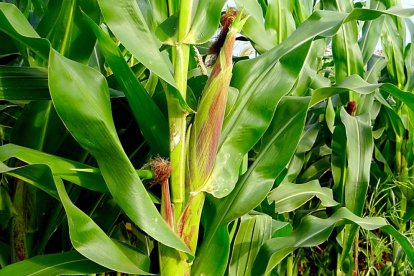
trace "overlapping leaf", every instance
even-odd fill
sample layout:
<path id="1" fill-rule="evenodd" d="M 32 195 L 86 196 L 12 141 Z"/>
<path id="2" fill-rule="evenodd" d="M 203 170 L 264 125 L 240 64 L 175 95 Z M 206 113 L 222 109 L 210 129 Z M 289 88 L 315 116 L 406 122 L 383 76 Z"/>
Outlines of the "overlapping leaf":
<path id="1" fill-rule="evenodd" d="M 270 273 L 271 270 L 290 253 L 299 247 L 308 247 L 315 246 L 325 241 L 331 234 L 335 226 L 339 226 L 345 223 L 349 223 L 357 225 L 367 230 L 374 230 L 379 228 L 391 235 L 401 244 L 408 257 L 410 262 L 414 264 L 414 248 L 407 238 L 399 233 L 382 218 L 374 217 L 370 217 L 362 218 L 355 215 L 346 208 L 341 208 L 331 216 L 325 219 L 312 216 L 306 216 L 297 227 L 290 236 L 286 237 L 271 239 L 264 244 L 259 253 L 254 264 L 253 274 L 258 275 Z"/>
<path id="2" fill-rule="evenodd" d="M 106 23 L 114 34 L 129 51 L 143 64 L 150 70 L 175 88 L 175 82 L 172 75 L 172 65 L 166 52 L 160 52 L 159 49 L 161 44 L 149 29 L 145 20 L 135 0 L 124 0 L 118 1 L 116 5 L 110 0 L 98 0 L 101 11 Z"/>
<path id="3" fill-rule="evenodd" d="M 276 212 L 280 213 L 289 212 L 295 210 L 316 196 L 321 200 L 321 204 L 326 207 L 338 205 L 338 203 L 333 200 L 332 191 L 331 189 L 325 187 L 321 187 L 318 180 L 313 180 L 309 182 L 302 184 L 298 184 L 290 183 L 286 182 L 281 184 L 276 188 L 269 193 L 268 200 L 275 203 Z"/>
<path id="4" fill-rule="evenodd" d="M 188 253 L 187 247 L 172 231 L 156 209 L 123 149 L 117 136 L 112 118 L 110 107 L 108 86 L 103 76 L 91 68 L 69 60 L 63 57 L 56 52 L 52 50 L 49 63 L 49 83 L 52 99 L 58 113 L 68 130 L 83 147 L 97 159 L 100 170 L 109 190 L 116 201 L 130 219 L 144 231 L 166 245 Z"/>
<path id="5" fill-rule="evenodd" d="M 363 9 L 354 9 L 350 14 L 327 11 L 320 11 L 316 12 L 290 36 L 278 46 L 263 55 L 253 59 L 237 63 L 234 69 L 232 85 L 240 90 L 240 95 L 231 111 L 224 122 L 221 141 L 217 156 L 217 160 L 208 184 L 208 189 L 215 197 L 222 197 L 226 195 L 233 189 L 238 177 L 238 170 L 242 161 L 242 157 L 254 146 L 263 134 L 270 122 L 277 104 L 283 96 L 289 93 L 295 83 L 310 46 L 310 42 L 318 36 L 332 36 L 344 22 L 357 19 L 371 20 L 385 13 L 376 10 L 376 13 Z M 398 15 L 405 15 L 407 10 L 384 11 Z M 274 76 L 284 76 L 280 78 Z"/>
<path id="6" fill-rule="evenodd" d="M 151 147 L 154 153 L 158 153 L 164 156 L 168 156 L 169 150 L 168 139 L 169 135 L 168 130 L 168 124 L 166 119 L 158 107 L 138 80 L 124 59 L 119 49 L 113 40 L 88 17 L 86 19 L 97 38 L 103 54 L 119 83 L 124 91 L 131 109 L 143 135 Z"/>

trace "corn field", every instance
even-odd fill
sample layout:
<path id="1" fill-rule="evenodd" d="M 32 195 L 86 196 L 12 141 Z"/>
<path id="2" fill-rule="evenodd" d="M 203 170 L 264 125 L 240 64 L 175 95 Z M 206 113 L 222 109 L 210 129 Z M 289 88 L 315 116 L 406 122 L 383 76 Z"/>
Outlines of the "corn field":
<path id="1" fill-rule="evenodd" d="M 0 275 L 289 275 L 414 275 L 414 50 L 411 43 L 414 39 L 414 8 L 403 8 L 399 0 L 236 0 L 229 3 L 225 0 L 0 0 Z"/>

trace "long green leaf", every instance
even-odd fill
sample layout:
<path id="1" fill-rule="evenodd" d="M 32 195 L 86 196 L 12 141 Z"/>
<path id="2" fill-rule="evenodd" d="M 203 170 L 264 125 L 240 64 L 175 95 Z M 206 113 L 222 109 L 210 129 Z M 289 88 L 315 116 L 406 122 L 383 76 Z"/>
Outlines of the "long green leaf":
<path id="1" fill-rule="evenodd" d="M 97 226 L 95 222 L 72 203 L 69 198 L 65 190 L 62 179 L 53 176 L 50 169 L 45 165 L 38 164 L 17 168 L 8 168 L 3 165 L 1 171 L 21 179 L 28 183 L 45 191 L 62 202 L 69 222 L 69 234 L 74 248 L 89 259 L 113 270 L 130 273 L 149 274 L 145 272 L 149 269 L 149 258 L 146 256 L 118 242 L 112 240 Z"/>
<path id="2" fill-rule="evenodd" d="M 244 13 L 249 16 L 242 30 L 244 35 L 251 40 L 255 48 L 260 52 L 265 52 L 274 47 L 275 45 L 275 41 L 272 41 L 271 36 L 268 35 L 264 26 L 264 16 L 261 9 L 260 5 L 257 1 L 243 0 L 234 0 L 238 8 L 244 8 Z"/>
<path id="3" fill-rule="evenodd" d="M 383 29 L 382 30 L 381 40 L 383 52 L 387 60 L 387 67 L 390 78 L 392 82 L 401 88 L 406 83 L 406 78 L 404 68 L 404 58 L 405 38 L 405 34 L 404 29 L 401 29 L 399 18 L 394 18 L 390 16 L 386 16 L 384 19 Z"/>
<path id="4" fill-rule="evenodd" d="M 362 52 L 363 64 L 367 64 L 368 60 L 371 58 L 379 40 L 384 20 L 384 17 L 380 17 L 372 21 L 368 21 L 364 23 L 362 30 L 362 35 L 358 42 Z M 372 0 L 374 1 L 370 1 L 370 9 L 384 9 L 385 7 L 381 2 L 377 0 Z"/>
<path id="5" fill-rule="evenodd" d="M 52 50 L 49 63 L 49 85 L 53 102 L 58 113 L 68 130 L 81 145 L 96 158 L 100 170 L 110 192 L 119 205 L 131 220 L 152 237 L 166 245 L 188 253 L 188 248 L 170 228 L 161 216 L 153 204 L 141 181 L 123 149 L 117 135 L 111 114 L 108 87 L 104 77 L 96 71 L 91 68 L 65 58 Z"/>
<path id="6" fill-rule="evenodd" d="M 340 115 L 342 123 L 344 124 L 347 138 L 347 156 L 348 162 L 347 177 L 345 187 L 345 204 L 348 209 L 358 215 L 362 215 L 363 205 L 364 204 L 370 176 L 370 167 L 373 151 L 373 142 L 372 131 L 368 116 L 352 116 L 347 113 L 345 109 L 341 109 Z"/>
<path id="7" fill-rule="evenodd" d="M 150 31 L 140 10 L 136 1 L 134 0 L 118 0 L 115 6 L 112 0 L 98 0 L 98 2 L 106 23 L 114 34 L 129 51 L 143 64 L 150 70 L 175 88 L 175 82 L 171 73 L 172 65 L 166 52 L 161 53 L 159 49 L 161 45 L 155 36 Z"/>
<path id="8" fill-rule="evenodd" d="M 344 188 L 344 199 L 345 207 L 356 215 L 361 216 L 362 214 L 367 194 L 370 177 L 371 162 L 373 153 L 373 140 L 369 114 L 366 113 L 359 116 L 350 116 L 343 107 L 340 112 L 340 117 L 343 124 L 344 124 L 346 136 L 346 151 L 347 161 L 346 176 Z M 343 261 L 351 249 L 358 228 L 354 225 L 345 229 L 343 252 L 341 256 Z"/>

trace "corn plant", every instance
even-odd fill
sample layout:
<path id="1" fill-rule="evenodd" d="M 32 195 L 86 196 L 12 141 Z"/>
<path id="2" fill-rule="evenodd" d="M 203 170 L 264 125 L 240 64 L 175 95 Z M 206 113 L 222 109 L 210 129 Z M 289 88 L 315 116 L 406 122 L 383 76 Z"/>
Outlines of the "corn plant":
<path id="1" fill-rule="evenodd" d="M 376 273 L 408 273 L 414 265 L 412 224 L 414 199 L 413 186 L 413 54 L 411 44 L 406 42 L 406 31 L 414 29 L 406 18 L 414 14 L 414 9 L 402 9 L 396 0 L 374 0 L 363 2 L 331 0 L 313 1 L 235 0 L 235 7 L 229 7 L 224 0 L 200 1 L 192 0 L 34 1 L 0 1 L 0 73 L 1 125 L 0 168 L 2 175 L 0 186 L 0 275 L 41 275 L 118 273 L 148 275 L 154 273 L 165 275 L 352 275 Z M 256 55 L 233 56 L 240 40 L 248 41 Z"/>

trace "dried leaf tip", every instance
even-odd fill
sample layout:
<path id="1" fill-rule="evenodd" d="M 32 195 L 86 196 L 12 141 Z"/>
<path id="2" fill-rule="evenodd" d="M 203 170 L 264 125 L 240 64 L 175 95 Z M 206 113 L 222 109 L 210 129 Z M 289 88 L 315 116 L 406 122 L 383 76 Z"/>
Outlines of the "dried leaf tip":
<path id="1" fill-rule="evenodd" d="M 208 53 L 210 57 L 208 61 L 206 62 L 207 66 L 212 66 L 217 58 L 218 54 L 219 56 L 220 51 L 223 46 L 225 41 L 231 25 L 233 22 L 241 12 L 238 11 L 233 8 L 229 8 L 226 12 L 227 13 L 223 14 L 220 20 L 221 28 L 219 35 L 218 35 L 213 43 L 210 47 Z"/>

